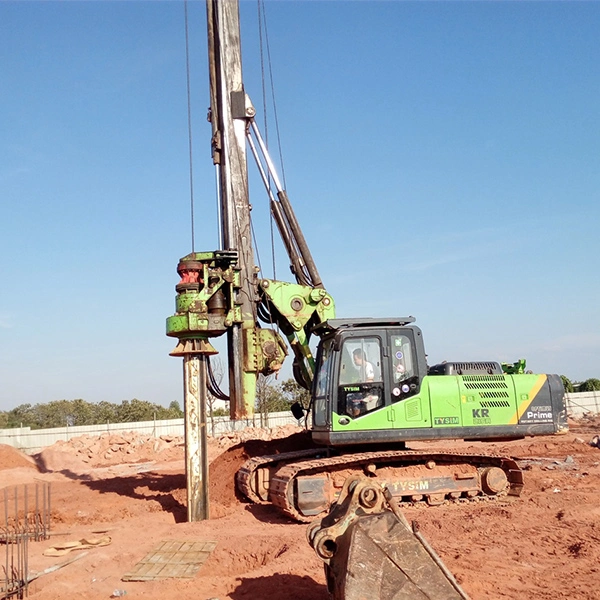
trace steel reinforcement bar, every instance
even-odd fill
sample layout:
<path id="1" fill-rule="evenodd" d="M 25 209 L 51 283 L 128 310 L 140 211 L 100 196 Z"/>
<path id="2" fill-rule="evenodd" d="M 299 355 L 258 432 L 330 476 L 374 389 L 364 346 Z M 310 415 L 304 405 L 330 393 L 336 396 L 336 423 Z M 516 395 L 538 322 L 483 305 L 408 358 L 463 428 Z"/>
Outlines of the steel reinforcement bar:
<path id="1" fill-rule="evenodd" d="M 0 599 L 5 599 L 13 597 L 22 598 L 27 593 L 28 581 L 28 544 L 30 540 L 37 541 L 48 539 L 51 520 L 51 488 L 49 483 L 35 483 L 37 484 L 11 487 L 0 490 L 0 548 L 4 546 L 4 559 L 0 566 Z"/>

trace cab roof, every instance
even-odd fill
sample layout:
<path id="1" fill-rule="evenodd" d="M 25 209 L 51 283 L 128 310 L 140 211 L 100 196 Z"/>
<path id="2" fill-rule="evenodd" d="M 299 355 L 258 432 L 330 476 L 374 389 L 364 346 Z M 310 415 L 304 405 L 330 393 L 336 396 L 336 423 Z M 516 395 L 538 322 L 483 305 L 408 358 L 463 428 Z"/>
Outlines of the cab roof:
<path id="1" fill-rule="evenodd" d="M 386 326 L 404 326 L 416 321 L 415 317 L 411 316 L 405 317 L 392 317 L 388 318 L 378 317 L 354 318 L 348 319 L 330 319 L 314 327 L 313 331 L 320 335 L 339 329 L 368 328 Z"/>

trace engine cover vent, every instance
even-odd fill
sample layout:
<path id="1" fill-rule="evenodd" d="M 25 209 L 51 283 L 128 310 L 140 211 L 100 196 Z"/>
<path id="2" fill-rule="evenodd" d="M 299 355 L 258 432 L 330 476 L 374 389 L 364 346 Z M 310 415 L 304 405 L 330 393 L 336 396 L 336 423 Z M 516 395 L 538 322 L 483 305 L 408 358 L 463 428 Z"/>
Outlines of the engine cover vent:
<path id="1" fill-rule="evenodd" d="M 446 362 L 435 365 L 429 368 L 428 375 L 466 375 L 487 374 L 485 375 L 503 374 L 502 368 L 498 362 L 484 361 L 480 362 Z"/>

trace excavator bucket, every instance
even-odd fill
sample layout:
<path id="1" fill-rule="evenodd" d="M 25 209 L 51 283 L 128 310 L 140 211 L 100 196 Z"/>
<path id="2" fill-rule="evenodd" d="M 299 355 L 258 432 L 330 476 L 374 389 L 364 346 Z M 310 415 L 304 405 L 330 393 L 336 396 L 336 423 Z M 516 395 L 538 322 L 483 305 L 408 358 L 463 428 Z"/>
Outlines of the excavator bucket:
<path id="1" fill-rule="evenodd" d="M 441 560 L 420 533 L 410 526 L 395 504 L 392 496 L 366 478 L 351 478 L 346 482 L 338 501 L 324 519 L 309 526 L 308 537 L 318 556 L 324 561 L 329 593 L 333 600 L 456 600 L 468 598 Z"/>

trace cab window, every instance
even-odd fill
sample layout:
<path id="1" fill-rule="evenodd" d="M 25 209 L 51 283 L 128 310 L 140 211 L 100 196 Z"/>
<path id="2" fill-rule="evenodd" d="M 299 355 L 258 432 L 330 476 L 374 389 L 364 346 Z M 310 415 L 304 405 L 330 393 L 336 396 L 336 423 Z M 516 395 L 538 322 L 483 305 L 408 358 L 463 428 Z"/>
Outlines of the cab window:
<path id="1" fill-rule="evenodd" d="M 313 416 L 314 424 L 318 426 L 325 426 L 327 418 L 327 406 L 328 386 L 331 379 L 331 354 L 333 345 L 331 341 L 324 343 L 321 348 L 320 356 L 318 358 L 318 364 L 314 390 L 315 396 L 313 411 Z"/>
<path id="2" fill-rule="evenodd" d="M 410 338 L 405 335 L 391 335 L 392 383 L 393 383 L 392 392 L 392 401 L 395 402 L 406 398 L 415 394 L 418 389 L 418 376 L 416 369 L 412 344 Z"/>
<path id="3" fill-rule="evenodd" d="M 339 382 L 341 385 L 354 383 L 374 381 L 381 381 L 381 345 L 378 338 L 352 338 L 345 340 L 342 350 L 342 357 L 339 378 Z"/>
<path id="4" fill-rule="evenodd" d="M 330 342 L 323 344 L 319 362 L 316 380 L 315 393 L 316 397 L 321 397 L 327 394 L 328 383 L 330 378 L 329 372 L 330 370 L 330 359 L 332 344 L 333 343 Z"/>
<path id="5" fill-rule="evenodd" d="M 338 385 L 338 412 L 356 418 L 378 408 L 384 404 L 383 387 L 383 380 L 381 356 L 381 343 L 378 337 L 353 337 L 345 340 L 342 346 Z"/>

